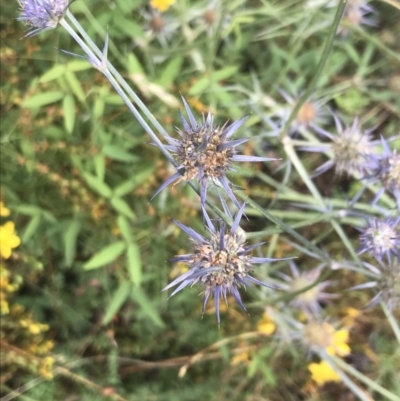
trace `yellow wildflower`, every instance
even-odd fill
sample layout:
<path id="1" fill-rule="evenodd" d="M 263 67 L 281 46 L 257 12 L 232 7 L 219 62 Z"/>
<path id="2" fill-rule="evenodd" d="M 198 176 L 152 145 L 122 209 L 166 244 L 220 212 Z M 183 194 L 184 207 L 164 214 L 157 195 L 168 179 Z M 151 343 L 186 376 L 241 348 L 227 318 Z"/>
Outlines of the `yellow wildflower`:
<path id="1" fill-rule="evenodd" d="M 346 356 L 351 352 L 350 348 L 347 344 L 349 337 L 349 332 L 347 329 L 343 329 L 336 331 L 333 326 L 326 322 L 318 323 L 320 322 L 312 322 L 305 325 L 303 333 L 305 342 L 312 347 L 325 349 L 330 355 Z"/>
<path id="2" fill-rule="evenodd" d="M 327 362 L 323 361 L 319 363 L 312 363 L 308 365 L 308 369 L 311 373 L 311 378 L 320 386 L 321 386 L 328 382 L 339 382 L 340 378 L 337 373 L 333 370 Z"/>
<path id="3" fill-rule="evenodd" d="M 241 364 L 241 363 L 246 364 L 248 364 L 250 361 L 248 352 L 242 352 L 232 357 L 230 363 L 231 366 L 235 366 Z"/>
<path id="4" fill-rule="evenodd" d="M 0 226 L 0 254 L 3 258 L 7 259 L 11 256 L 12 250 L 20 245 L 20 239 L 15 233 L 15 227 L 14 223 L 9 221 L 4 224 L 5 225 Z"/>
<path id="5" fill-rule="evenodd" d="M 55 362 L 54 358 L 50 357 L 46 357 L 41 360 L 41 361 L 39 369 L 39 372 L 44 378 L 49 380 L 53 378 L 53 371 L 52 373 L 54 362 Z"/>
<path id="6" fill-rule="evenodd" d="M 345 307 L 346 317 L 345 315 L 342 319 L 342 322 L 345 327 L 350 327 L 354 324 L 356 319 L 360 316 L 361 312 L 360 310 L 355 309 L 351 307 L 347 307 L 346 309 Z"/>
<path id="7" fill-rule="evenodd" d="M 263 317 L 258 323 L 257 328 L 258 332 L 268 335 L 272 334 L 275 330 L 276 326 L 274 322 L 271 318 L 267 313 L 264 313 Z"/>
<path id="8" fill-rule="evenodd" d="M 175 0 L 150 0 L 150 5 L 155 9 L 161 12 L 163 12 L 167 10 L 174 2 L 175 4 Z"/>
<path id="9" fill-rule="evenodd" d="M 6 217 L 10 215 L 10 210 L 4 206 L 4 204 L 1 200 L 0 203 L 0 216 L 5 217 Z"/>

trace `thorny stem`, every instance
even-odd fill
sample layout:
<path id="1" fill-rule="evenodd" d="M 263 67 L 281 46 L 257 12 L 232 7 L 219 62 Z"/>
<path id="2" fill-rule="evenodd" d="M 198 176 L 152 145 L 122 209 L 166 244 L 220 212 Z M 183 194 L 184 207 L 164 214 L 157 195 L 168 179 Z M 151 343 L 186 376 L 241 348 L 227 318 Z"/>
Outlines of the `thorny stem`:
<path id="1" fill-rule="evenodd" d="M 315 87 L 327 61 L 332 48 L 333 42 L 347 2 L 347 0 L 341 0 L 337 8 L 336 13 L 325 44 L 320 61 L 318 65 L 311 81 L 307 89 L 300 98 L 291 113 L 288 119 L 279 135 L 279 139 L 282 140 L 287 134 L 289 130 L 291 124 L 296 117 L 299 111 L 302 106 L 308 99 Z"/>

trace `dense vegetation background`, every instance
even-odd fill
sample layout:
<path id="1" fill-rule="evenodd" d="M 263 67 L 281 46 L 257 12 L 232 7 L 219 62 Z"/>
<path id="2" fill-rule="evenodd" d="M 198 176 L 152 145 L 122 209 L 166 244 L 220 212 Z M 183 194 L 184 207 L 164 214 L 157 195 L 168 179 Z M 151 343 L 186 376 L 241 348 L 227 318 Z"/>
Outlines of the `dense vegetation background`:
<path id="1" fill-rule="evenodd" d="M 25 26 L 17 21 L 18 3 L 8 1 L 1 4 L 1 174 L 2 226 L 13 252 L 1 258 L 1 393 L 5 400 L 218 400 L 357 400 L 345 379 L 319 369 L 319 377 L 309 366 L 321 359 L 309 351 L 311 345 L 282 318 L 305 320 L 290 297 L 274 290 L 255 287 L 241 293 L 251 315 L 244 314 L 231 298 L 221 305 L 221 326 L 216 324 L 214 302 L 209 302 L 202 320 L 200 287 L 189 288 L 170 299 L 162 289 L 186 269 L 184 265 L 167 261 L 176 255 L 192 252 L 189 237 L 172 222 L 173 218 L 204 234 L 197 193 L 183 183 L 168 188 L 150 202 L 151 195 L 174 171 L 101 73 L 84 60 L 62 53 L 60 49 L 83 55 L 81 50 L 61 27 L 22 40 Z M 249 197 L 326 252 L 339 269 L 324 268 L 323 278 L 332 280 L 328 292 L 338 296 L 323 305 L 323 319 L 349 335 L 343 340 L 352 350 L 342 360 L 393 394 L 400 394 L 400 350 L 392 326 L 399 318 L 399 309 L 393 311 L 391 325 L 382 308 L 362 309 L 374 295 L 372 290 L 349 291 L 349 287 L 366 282 L 362 273 L 347 267 L 357 259 L 359 228 L 365 225 L 364 215 L 380 214 L 371 206 L 373 195 L 364 195 L 356 213 L 347 213 L 349 201 L 363 185 L 359 179 L 331 170 L 313 180 L 328 207 L 323 210 L 288 157 L 285 145 L 276 135 L 299 97 L 313 79 L 338 3 L 313 0 L 247 1 L 177 1 L 164 11 L 160 0 L 151 7 L 145 0 L 78 0 L 69 8 L 100 47 L 108 30 L 110 41 L 108 57 L 171 136 L 180 124 L 181 92 L 199 118 L 211 108 L 219 125 L 252 114 L 238 135 L 253 138 L 240 148 L 242 153 L 283 159 L 271 163 L 243 163 L 232 179 Z M 360 15 L 345 14 L 308 109 L 302 109 L 290 133 L 294 141 L 316 143 L 311 124 L 335 133 L 331 109 L 348 125 L 358 116 L 364 129 L 374 128 L 373 139 L 390 138 L 391 149 L 399 149 L 400 105 L 400 3 L 395 0 L 366 2 L 352 0 Z M 255 209 L 249 207 L 241 224 L 249 242 L 265 242 L 257 254 L 278 258 L 295 256 L 299 271 L 308 272 L 325 263 Z M 254 274 L 260 280 L 279 286 L 283 279 L 279 273 L 292 274 L 287 261 L 256 266 Z M 299 149 L 298 154 L 309 175 L 330 156 Z M 370 401 L 388 399 L 355 376 L 350 376 Z M 379 206 L 398 213 L 393 195 L 385 193 Z M 366 253 L 363 260 L 373 262 Z"/>

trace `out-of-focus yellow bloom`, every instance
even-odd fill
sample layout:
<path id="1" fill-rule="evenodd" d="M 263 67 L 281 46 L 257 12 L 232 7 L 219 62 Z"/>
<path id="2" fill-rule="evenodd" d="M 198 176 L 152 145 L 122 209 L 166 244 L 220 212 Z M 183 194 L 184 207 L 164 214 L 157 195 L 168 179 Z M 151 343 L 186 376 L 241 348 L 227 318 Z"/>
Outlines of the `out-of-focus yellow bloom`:
<path id="1" fill-rule="evenodd" d="M 155 9 L 161 12 L 163 12 L 167 10 L 171 5 L 175 3 L 175 0 L 151 0 L 150 3 L 151 6 Z"/>
<path id="2" fill-rule="evenodd" d="M 232 357 L 231 362 L 230 360 L 230 365 L 235 366 L 243 363 L 244 364 L 248 364 L 249 360 L 250 361 L 248 352 L 242 352 L 244 353 L 240 353 Z"/>
<path id="3" fill-rule="evenodd" d="M 10 210 L 4 206 L 4 204 L 1 200 L 0 203 L 0 216 L 5 217 L 6 217 L 10 215 Z"/>
<path id="4" fill-rule="evenodd" d="M 257 330 L 262 333 L 268 335 L 272 334 L 275 331 L 276 327 L 276 326 L 274 322 L 271 318 L 267 313 L 264 313 L 263 318 L 259 321 L 257 326 Z"/>
<path id="5" fill-rule="evenodd" d="M 359 315 L 360 317 L 361 311 L 356 309 L 355 309 L 351 307 L 346 307 L 348 308 L 345 308 L 346 315 L 342 318 L 342 322 L 345 327 L 351 327 L 355 322 L 355 321 Z"/>
<path id="6" fill-rule="evenodd" d="M 46 357 L 42 359 L 40 363 L 39 372 L 43 377 L 49 380 L 53 378 L 53 371 L 52 373 L 54 362 L 54 358 L 50 357 Z"/>
<path id="7" fill-rule="evenodd" d="M 347 343 L 349 338 L 349 332 L 347 329 L 343 329 L 336 331 L 333 326 L 326 322 L 318 323 L 320 322 L 311 322 L 306 325 L 303 332 L 304 340 L 309 346 L 321 349 L 324 349 L 331 355 L 345 356 L 349 354 L 351 350 Z"/>
<path id="8" fill-rule="evenodd" d="M 328 382 L 339 382 L 340 378 L 337 373 L 333 370 L 327 362 L 323 361 L 319 363 L 312 363 L 308 365 L 308 369 L 311 373 L 312 379 L 320 386 L 321 386 Z"/>
<path id="9" fill-rule="evenodd" d="M 349 338 L 349 332 L 347 329 L 343 329 L 337 331 L 333 333 L 331 343 L 326 349 L 327 353 L 331 355 L 345 356 L 349 354 L 351 350 L 347 343 Z"/>
<path id="10" fill-rule="evenodd" d="M 15 233 L 15 227 L 14 223 L 9 221 L 4 224 L 5 225 L 0 226 L 0 254 L 3 258 L 7 259 L 11 256 L 12 250 L 20 245 L 20 239 Z"/>

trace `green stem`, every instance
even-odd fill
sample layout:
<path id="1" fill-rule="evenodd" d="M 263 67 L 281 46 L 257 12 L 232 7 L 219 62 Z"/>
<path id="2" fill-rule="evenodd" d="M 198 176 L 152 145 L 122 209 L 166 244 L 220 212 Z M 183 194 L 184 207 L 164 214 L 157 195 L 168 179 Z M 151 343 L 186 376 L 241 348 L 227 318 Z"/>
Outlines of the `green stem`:
<path id="1" fill-rule="evenodd" d="M 332 262 L 329 256 L 322 251 L 316 246 L 311 242 L 290 227 L 281 220 L 269 212 L 264 209 L 259 205 L 255 202 L 242 193 L 238 195 L 247 203 L 255 209 L 259 211 L 262 215 L 275 224 L 282 228 L 282 230 L 288 233 L 312 252 L 329 266 L 330 266 Z"/>
<path id="2" fill-rule="evenodd" d="M 394 394 L 369 378 L 351 366 L 341 359 L 333 355 L 329 355 L 325 352 L 321 352 L 321 357 L 325 360 L 331 365 L 335 365 L 344 371 L 345 371 L 353 376 L 373 390 L 379 393 L 386 398 L 385 399 L 392 401 L 400 401 L 400 397 Z"/>
<path id="3" fill-rule="evenodd" d="M 396 320 L 391 312 L 387 307 L 385 303 L 381 302 L 380 304 L 390 324 L 399 344 L 400 344 L 400 328 L 397 321 Z"/>
<path id="4" fill-rule="evenodd" d="M 330 54 L 335 36 L 345 7 L 348 0 L 341 0 L 337 8 L 335 16 L 331 27 L 329 33 L 328 37 L 323 50 L 322 55 L 313 77 L 307 89 L 300 98 L 290 115 L 282 130 L 279 135 L 279 137 L 282 141 L 282 139 L 286 136 L 293 121 L 296 117 L 299 111 L 302 106 L 308 99 L 315 87 L 326 63 Z"/>

